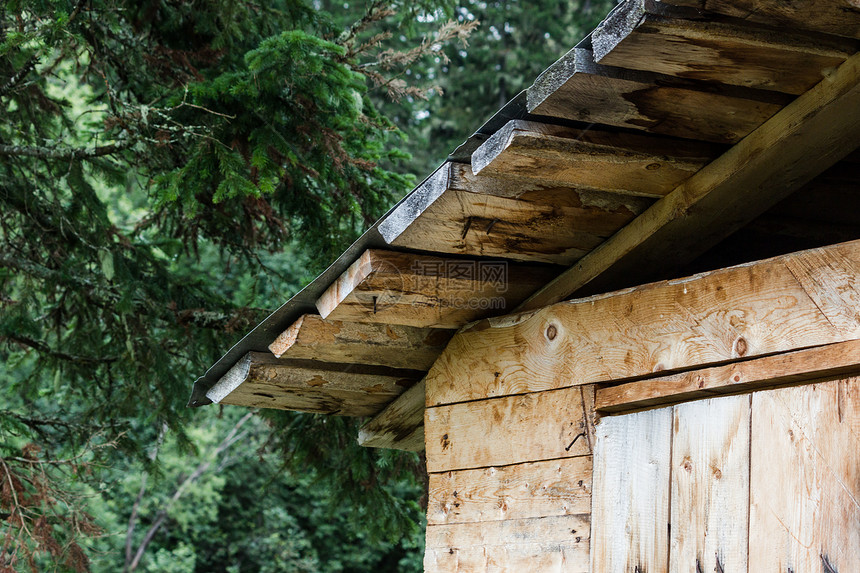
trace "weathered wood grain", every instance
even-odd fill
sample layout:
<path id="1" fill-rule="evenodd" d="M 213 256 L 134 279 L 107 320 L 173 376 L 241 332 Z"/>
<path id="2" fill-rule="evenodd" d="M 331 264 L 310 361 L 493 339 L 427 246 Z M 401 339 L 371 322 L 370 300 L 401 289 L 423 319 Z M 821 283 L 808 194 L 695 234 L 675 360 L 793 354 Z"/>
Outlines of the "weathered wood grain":
<path id="1" fill-rule="evenodd" d="M 642 134 L 613 132 L 599 129 L 580 129 L 521 120 L 511 120 L 485 142 L 472 154 L 471 163 L 473 172 L 478 175 L 485 174 L 521 180 L 530 180 L 576 188 L 589 188 L 625 194 L 652 197 L 663 197 L 720 153 L 721 146 Z"/>
<path id="2" fill-rule="evenodd" d="M 860 379 L 847 379 L 757 393 L 753 394 L 752 417 L 750 539 L 749 548 L 749 571 L 823 571 L 827 573 L 860 571 L 860 432 Z"/>
<path id="3" fill-rule="evenodd" d="M 353 322 L 369 322 L 431 328 L 456 328 L 489 312 L 499 313 L 514 306 L 556 274 L 557 269 L 551 267 L 526 265 L 495 260 L 471 260 L 456 258 L 447 259 L 429 255 L 421 255 L 371 249 L 366 251 L 325 291 L 316 304 L 321 316 L 327 320 Z"/>
<path id="4" fill-rule="evenodd" d="M 592 250 L 652 204 L 653 199 L 585 189 L 573 189 L 555 185 L 514 185 L 502 178 L 472 175 L 468 164 L 451 163 L 444 167 L 449 173 L 433 197 L 423 192 L 405 200 L 379 227 L 383 236 L 393 247 L 466 255 L 560 264 L 570 264 Z"/>
<path id="5" fill-rule="evenodd" d="M 591 573 L 644 572 L 658 572 L 668 570 L 668 540 L 670 480 L 670 459 L 672 431 L 672 409 L 667 408 L 602 419 L 598 427 L 594 456 Z"/>
<path id="6" fill-rule="evenodd" d="M 649 276 L 692 260 L 802 186 L 855 149 L 860 138 L 860 54 L 856 54 L 844 62 L 836 71 L 765 122 L 758 129 L 663 198 L 604 243 L 528 299 L 519 310 L 534 309 L 562 300 L 587 286 L 587 292 L 602 292 L 608 284 L 627 283 L 633 277 Z"/>
<path id="7" fill-rule="evenodd" d="M 419 370 L 428 370 L 454 334 L 450 330 L 418 328 L 393 324 L 361 323 L 325 320 L 318 315 L 307 314 L 302 316 L 271 343 L 268 349 L 277 357 L 314 360 L 326 362 L 370 364 Z"/>
<path id="8" fill-rule="evenodd" d="M 207 393 L 207 397 L 215 403 L 360 417 L 374 415 L 422 376 L 419 371 L 349 364 L 336 364 L 302 360 L 277 359 L 267 353 L 250 352 L 241 360 L 215 385 Z"/>
<path id="9" fill-rule="evenodd" d="M 860 338 L 860 316 L 853 330 L 847 320 L 856 309 L 852 292 L 857 287 L 855 274 L 860 273 L 860 240 L 787 255 L 673 281 L 666 281 L 604 295 L 552 305 L 538 311 L 479 321 L 458 332 L 427 375 L 427 401 L 432 405 L 644 376 L 658 372 L 707 366 L 726 361 L 783 352 Z M 841 261 L 843 271 L 815 270 L 819 264 L 828 266 L 835 260 Z M 806 268 L 806 275 L 821 278 L 800 283 L 795 275 L 797 268 Z M 832 292 L 842 293 L 828 298 L 828 305 L 817 302 Z"/>
<path id="10" fill-rule="evenodd" d="M 692 79 L 734 84 L 753 88 L 770 89 L 793 94 L 801 94 L 817 83 L 857 50 L 857 42 L 853 40 L 804 34 L 783 28 L 776 29 L 735 22 L 686 19 L 680 15 L 701 18 L 701 14 L 684 14 L 684 10 L 668 10 L 666 5 L 650 0 L 628 0 L 611 13 L 591 34 L 595 60 L 601 64 L 655 72 Z"/>
<path id="11" fill-rule="evenodd" d="M 592 459 L 590 455 L 571 458 L 478 469 L 431 473 L 429 477 L 429 497 L 427 517 L 429 524 L 473 523 L 477 522 L 591 513 L 591 489 Z"/>
<path id="12" fill-rule="evenodd" d="M 371 420 L 359 429 L 358 444 L 367 447 L 394 449 L 419 452 L 424 450 L 424 433 L 425 381 L 421 380 L 398 397 Z"/>
<path id="13" fill-rule="evenodd" d="M 536 571 L 543 573 L 587 573 L 589 569 L 589 519 L 587 514 L 565 516 L 446 525 L 428 525 L 424 569 L 425 573 L 490 573 Z"/>
<path id="14" fill-rule="evenodd" d="M 669 573 L 687 573 L 693 571 L 724 571 L 747 573 L 750 449 L 750 396 L 733 396 L 698 401 L 674 407 L 671 479 L 671 523 Z"/>
<path id="15" fill-rule="evenodd" d="M 670 76 L 595 64 L 591 51 L 582 48 L 575 48 L 540 75 L 528 92 L 528 109 L 530 113 L 585 122 L 638 129 L 653 133 L 721 143 L 735 143 L 759 126 L 788 102 L 788 97 L 781 94 L 710 84 L 699 84 Z"/>
<path id="16" fill-rule="evenodd" d="M 588 439 L 582 395 L 578 387 L 558 390 L 426 408 L 425 419 L 427 470 L 433 472 L 506 465 L 526 462 L 587 455 L 592 452 Z"/>
<path id="17" fill-rule="evenodd" d="M 744 20 L 795 30 L 811 30 L 849 37 L 860 38 L 860 4 L 855 0 L 793 0 L 789 2 L 778 0 L 661 0 L 667 4 L 694 8 L 700 11 L 721 14 Z"/>
<path id="18" fill-rule="evenodd" d="M 745 392 L 777 386 L 860 373 L 860 339 L 837 343 L 698 370 L 599 388 L 596 394 L 596 410 L 605 413 L 617 413 L 708 397 L 718 394 Z"/>

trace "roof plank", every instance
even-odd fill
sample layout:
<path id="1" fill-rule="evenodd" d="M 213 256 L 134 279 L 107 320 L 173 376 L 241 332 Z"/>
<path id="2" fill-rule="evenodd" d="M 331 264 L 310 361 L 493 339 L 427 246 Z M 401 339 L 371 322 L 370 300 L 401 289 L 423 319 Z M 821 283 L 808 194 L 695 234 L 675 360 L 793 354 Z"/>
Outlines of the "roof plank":
<path id="1" fill-rule="evenodd" d="M 212 402 L 250 407 L 258 407 L 357 417 L 375 415 L 424 374 L 419 371 L 348 364 L 334 364 L 303 360 L 278 359 L 267 353 L 249 352 L 205 394 Z"/>
<path id="2" fill-rule="evenodd" d="M 756 88 L 774 90 L 797 95 L 812 87 L 857 50 L 857 41 L 850 39 L 797 33 L 792 30 L 768 28 L 740 22 L 697 20 L 674 17 L 672 7 L 650 0 L 628 0 L 606 18 L 593 32 L 592 39 L 595 60 L 600 64 L 656 72 L 690 79 L 712 81 Z M 695 12 L 693 17 L 702 18 L 701 13 Z"/>
<path id="3" fill-rule="evenodd" d="M 574 188 L 595 189 L 629 195 L 639 195 L 657 198 L 664 196 L 719 154 L 722 149 L 716 145 L 634 133 L 611 132 L 597 129 L 580 129 L 521 120 L 512 120 L 480 146 L 472 155 L 472 168 L 476 175 L 485 174 L 522 180 L 532 180 Z"/>
<path id="4" fill-rule="evenodd" d="M 849 37 L 860 38 L 860 7 L 856 0 L 793 0 L 789 2 L 782 0 L 661 0 L 666 4 L 694 8 L 700 11 L 721 14 L 749 21 L 772 25 L 784 25 L 794 29 L 809 30 Z"/>
<path id="5" fill-rule="evenodd" d="M 738 144 L 694 175 L 616 234 L 529 298 L 518 310 L 535 309 L 564 299 L 588 285 L 588 292 L 598 292 L 620 277 L 636 276 L 635 270 L 653 272 L 690 261 L 795 191 L 854 150 L 860 141 L 860 54 L 855 54 L 840 66 L 833 74 L 799 97 Z"/>
<path id="6" fill-rule="evenodd" d="M 528 90 L 527 103 L 529 113 L 583 122 L 638 129 L 658 134 L 723 143 L 735 143 L 751 132 L 790 101 L 790 96 L 774 92 L 689 80 L 660 74 L 595 64 L 591 50 L 574 48 L 540 75 Z"/>
<path id="7" fill-rule="evenodd" d="M 307 314 L 302 316 L 271 343 L 268 349 L 278 358 L 306 359 L 327 362 L 355 364 L 368 364 L 420 370 L 428 370 L 453 335 L 449 330 L 417 328 L 408 326 L 371 323 L 361 323 L 325 320 L 318 315 Z"/>
<path id="8" fill-rule="evenodd" d="M 574 189 L 538 183 L 518 185 L 502 178 L 473 175 L 469 164 L 449 163 L 444 166 L 445 178 L 430 201 L 426 198 L 431 194 L 418 193 L 404 201 L 380 226 L 381 235 L 394 247 L 463 255 L 497 257 L 523 261 L 570 264 L 592 250 L 652 204 L 654 199 L 583 189 Z"/>
<path id="9" fill-rule="evenodd" d="M 450 258 L 370 249 L 366 252 L 337 279 L 316 302 L 321 317 L 331 320 L 396 324 L 429 328 L 456 328 L 491 311 L 497 313 L 513 307 L 556 274 L 559 269 L 552 267 L 516 264 L 505 261 Z"/>

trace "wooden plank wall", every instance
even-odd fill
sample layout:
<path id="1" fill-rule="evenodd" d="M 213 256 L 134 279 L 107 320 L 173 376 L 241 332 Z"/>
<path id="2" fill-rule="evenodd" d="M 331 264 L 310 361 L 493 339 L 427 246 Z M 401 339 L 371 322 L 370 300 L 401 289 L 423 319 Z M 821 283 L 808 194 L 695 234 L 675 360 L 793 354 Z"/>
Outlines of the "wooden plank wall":
<path id="1" fill-rule="evenodd" d="M 860 379 L 853 377 L 805 385 L 710 399 L 602 419 L 596 434 L 592 523 L 592 572 L 645 571 L 694 572 L 860 572 Z"/>
<path id="2" fill-rule="evenodd" d="M 425 572 L 538 571 L 552 573 L 587 573 L 589 566 L 590 517 L 592 476 L 592 432 L 593 386 L 575 386 L 566 388 L 435 405 L 425 411 L 425 425 L 427 465 L 430 472 Z"/>

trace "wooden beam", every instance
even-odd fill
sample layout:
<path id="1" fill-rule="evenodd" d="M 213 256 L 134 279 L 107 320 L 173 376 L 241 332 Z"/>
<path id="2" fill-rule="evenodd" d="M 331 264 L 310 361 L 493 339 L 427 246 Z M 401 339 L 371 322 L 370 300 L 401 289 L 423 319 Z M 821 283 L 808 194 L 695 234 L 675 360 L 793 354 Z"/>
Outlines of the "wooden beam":
<path id="1" fill-rule="evenodd" d="M 650 284 L 613 293 L 553 305 L 536 311 L 478 321 L 457 333 L 427 375 L 427 404 L 436 405 L 592 383 L 625 380 L 664 371 L 699 368 L 734 360 L 784 352 L 860 338 L 860 281 L 860 240 L 792 254 L 681 279 Z"/>
<path id="2" fill-rule="evenodd" d="M 693 8 L 699 11 L 726 15 L 731 17 L 791 30 L 809 30 L 849 37 L 860 38 L 860 4 L 855 0 L 794 0 L 787 2 L 780 0 L 660 0 L 666 4 Z"/>
<path id="3" fill-rule="evenodd" d="M 577 189 L 531 182 L 513 182 L 508 179 L 483 175 L 475 176 L 468 164 L 447 163 L 400 204 L 378 227 L 383 238 L 394 247 L 462 255 L 496 257 L 522 261 L 570 264 L 592 250 L 652 204 L 653 199 L 585 189 Z"/>
<path id="4" fill-rule="evenodd" d="M 543 266 L 523 265 L 495 260 L 444 259 L 440 257 L 375 250 L 368 250 L 335 281 L 317 301 L 317 307 L 322 317 L 328 320 L 396 324 L 428 328 L 456 328 L 490 312 L 498 313 L 513 307 L 557 273 L 557 269 Z"/>
<path id="5" fill-rule="evenodd" d="M 436 472 L 513 464 L 522 462 L 590 455 L 591 449 L 587 429 L 588 421 L 580 388 L 567 388 L 560 390 L 534 393 L 427 408 L 425 415 L 425 429 L 428 472 Z"/>
<path id="6" fill-rule="evenodd" d="M 840 66 L 834 73 L 780 111 L 748 137 L 694 175 L 603 244 L 528 299 L 518 310 L 535 309 L 564 299 L 588 285 L 588 292 L 599 292 L 607 286 L 647 272 L 651 273 L 690 261 L 795 191 L 855 149 L 860 141 L 860 54 L 856 54 Z"/>
<path id="7" fill-rule="evenodd" d="M 843 342 L 719 366 L 601 388 L 597 388 L 595 408 L 602 413 L 620 413 L 638 409 L 660 406 L 722 394 L 746 392 L 783 385 L 787 385 L 845 376 L 860 373 L 860 339 Z"/>
<path id="8" fill-rule="evenodd" d="M 421 380 L 398 397 L 371 420 L 359 429 L 358 444 L 365 447 L 392 449 L 420 452 L 425 449 L 424 438 L 425 382 Z"/>
<path id="9" fill-rule="evenodd" d="M 527 105 L 530 113 L 570 120 L 642 130 L 657 134 L 723 143 L 735 143 L 752 131 L 790 101 L 790 97 L 780 93 L 709 83 L 699 83 L 661 74 L 600 65 L 594 62 L 592 52 L 583 48 L 575 48 L 540 75 L 528 90 Z"/>
<path id="10" fill-rule="evenodd" d="M 418 370 L 428 370 L 454 334 L 448 330 L 415 328 L 407 326 L 372 323 L 361 323 L 326 320 L 317 315 L 307 314 L 302 316 L 269 345 L 269 350 L 278 358 L 304 359 L 345 364 L 366 364 Z"/>
<path id="11" fill-rule="evenodd" d="M 472 154 L 471 165 L 475 174 L 485 174 L 521 180 L 531 180 L 574 188 L 589 188 L 629 195 L 638 195 L 655 198 L 664 196 L 719 154 L 722 148 L 712 144 L 693 142 L 636 133 L 623 133 L 592 129 L 580 129 L 521 120 L 512 120 L 488 139 Z"/>
<path id="12" fill-rule="evenodd" d="M 215 403 L 360 417 L 375 415 L 424 374 L 418 371 L 349 364 L 334 364 L 303 360 L 278 359 L 267 353 L 249 352 L 207 392 L 206 396 Z"/>
<path id="13" fill-rule="evenodd" d="M 655 72 L 691 79 L 733 84 L 747 87 L 774 90 L 797 95 L 811 88 L 857 50 L 857 42 L 849 39 L 796 33 L 796 29 L 770 28 L 736 22 L 705 20 L 699 11 L 680 10 L 652 0 L 628 0 L 611 13 L 594 31 L 591 36 L 595 59 L 600 64 Z"/>

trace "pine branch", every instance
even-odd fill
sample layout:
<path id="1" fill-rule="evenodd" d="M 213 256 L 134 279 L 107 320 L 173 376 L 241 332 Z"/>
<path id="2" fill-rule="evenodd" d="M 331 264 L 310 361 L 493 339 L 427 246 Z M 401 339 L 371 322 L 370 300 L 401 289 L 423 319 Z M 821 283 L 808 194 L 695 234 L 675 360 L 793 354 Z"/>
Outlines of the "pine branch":
<path id="1" fill-rule="evenodd" d="M 98 146 L 90 148 L 55 148 L 35 146 L 22 146 L 4 145 L 0 144 L 0 156 L 12 156 L 33 157 L 43 159 L 76 160 L 84 160 L 109 155 L 130 148 L 134 143 L 133 139 L 121 143 Z"/>
<path id="2" fill-rule="evenodd" d="M 41 354 L 50 356 L 64 361 L 82 364 L 105 364 L 115 362 L 119 359 L 115 357 L 97 358 L 82 356 L 77 356 L 53 350 L 45 343 L 17 334 L 0 335 L 0 340 L 8 340 L 26 346 L 35 350 Z"/>
<path id="3" fill-rule="evenodd" d="M 157 532 L 168 517 L 173 505 L 180 499 L 187 489 L 204 473 L 211 467 L 213 461 L 205 461 L 198 465 L 196 469 L 178 486 L 174 493 L 164 506 L 158 512 L 154 521 L 146 533 L 130 563 L 127 559 L 124 569 L 124 573 L 130 573 L 136 570 L 145 551 Z M 256 413 L 252 411 L 245 414 L 234 426 L 214 451 L 212 458 L 215 459 L 244 436 L 245 434 L 239 434 L 239 429 Z"/>
<path id="4" fill-rule="evenodd" d="M 0 97 L 12 90 L 33 70 L 38 63 L 40 54 L 40 50 L 30 56 L 23 66 L 15 73 L 12 76 L 7 83 L 0 87 Z M 69 17 L 67 21 L 67 25 L 72 23 L 81 11 L 87 0 L 79 0 Z"/>

